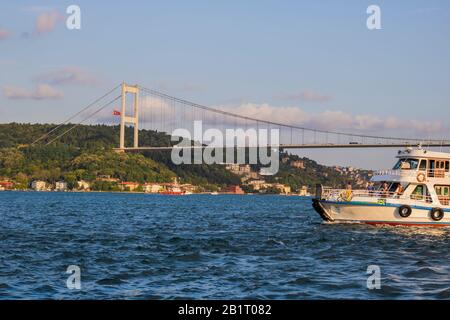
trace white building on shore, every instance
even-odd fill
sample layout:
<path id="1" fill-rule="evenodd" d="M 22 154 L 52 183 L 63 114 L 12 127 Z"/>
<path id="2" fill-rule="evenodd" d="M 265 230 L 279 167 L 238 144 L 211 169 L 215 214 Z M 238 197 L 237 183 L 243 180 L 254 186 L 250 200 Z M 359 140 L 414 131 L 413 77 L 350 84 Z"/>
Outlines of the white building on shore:
<path id="1" fill-rule="evenodd" d="M 46 191 L 48 190 L 48 186 L 46 182 L 44 181 L 36 180 L 31 183 L 31 188 L 36 191 Z"/>
<path id="2" fill-rule="evenodd" d="M 163 187 L 161 184 L 153 183 L 147 183 L 143 185 L 143 191 L 147 193 L 160 193 L 158 192 L 162 191 Z"/>
<path id="3" fill-rule="evenodd" d="M 81 181 L 77 181 L 77 189 L 79 190 L 86 191 L 90 191 L 90 183 L 83 180 L 79 180 Z"/>
<path id="4" fill-rule="evenodd" d="M 53 190 L 62 192 L 64 191 L 67 191 L 68 187 L 67 182 L 63 181 L 59 181 L 55 183 L 55 189 Z"/>

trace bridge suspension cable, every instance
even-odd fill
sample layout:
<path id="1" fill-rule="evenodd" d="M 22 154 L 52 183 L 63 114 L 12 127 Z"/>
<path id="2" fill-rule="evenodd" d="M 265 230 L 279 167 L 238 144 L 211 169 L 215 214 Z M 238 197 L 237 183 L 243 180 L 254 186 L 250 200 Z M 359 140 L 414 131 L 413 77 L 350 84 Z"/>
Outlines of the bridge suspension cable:
<path id="1" fill-rule="evenodd" d="M 338 141 L 342 139 L 342 137 L 355 138 L 359 138 L 364 142 L 365 139 L 377 140 L 379 144 L 382 141 L 402 142 L 401 143 L 407 142 L 426 145 L 429 144 L 446 144 L 450 143 L 450 140 L 434 139 L 420 139 L 416 138 L 394 137 L 370 135 L 349 133 L 327 130 L 316 129 L 294 125 L 287 124 L 241 115 L 227 111 L 205 106 L 172 96 L 155 90 L 140 86 L 138 86 L 141 91 L 160 98 L 179 103 L 183 105 L 202 110 L 225 116 L 243 120 L 246 122 L 246 127 L 248 121 L 254 122 L 257 128 L 262 124 L 283 128 L 286 128 L 290 130 L 289 134 L 291 138 L 291 145 L 293 135 L 292 131 L 293 129 L 302 131 L 303 137 L 303 144 L 305 144 L 304 137 L 305 133 L 309 132 L 314 134 L 314 143 L 317 143 L 317 134 L 325 134 L 327 141 L 330 135 L 334 135 Z"/>
<path id="2" fill-rule="evenodd" d="M 59 129 L 65 125 L 70 123 L 70 121 L 71 121 L 80 115 L 86 112 L 91 108 L 93 107 L 110 95 L 120 87 L 120 84 L 119 84 L 100 97 L 96 99 L 77 112 L 71 116 L 51 130 L 47 132 L 31 143 L 31 147 L 32 146 L 48 137 Z M 110 105 L 110 103 L 105 106 L 105 107 L 86 118 L 79 122 L 77 126 L 81 124 L 83 122 L 87 120 L 102 110 L 106 107 Z M 58 138 L 62 137 L 64 134 L 58 136 Z M 119 98 L 120 98 L 120 96 L 114 100 L 115 101 Z M 56 141 L 54 138 L 51 142 Z M 49 143 L 45 144 L 48 145 Z"/>
<path id="3" fill-rule="evenodd" d="M 79 122 L 75 124 L 71 127 L 53 139 L 49 141 L 46 145 L 50 145 L 52 143 L 56 141 L 74 129 L 82 124 L 86 121 L 94 116 L 107 107 L 108 107 L 116 101 L 120 99 L 121 97 L 120 95 L 115 98 L 101 106 L 101 107 L 91 114 L 89 115 Z"/>
<path id="4" fill-rule="evenodd" d="M 116 86 L 58 125 L 34 141 L 31 146 L 48 138 L 77 117 L 96 107 L 110 96 L 122 85 L 122 90 L 121 94 L 106 102 L 75 124 L 46 143 L 48 146 L 90 119 L 99 122 L 116 123 L 109 117 L 101 117 L 94 119 L 100 112 L 118 100 L 122 97 L 121 126 L 121 135 L 124 134 L 124 122 L 131 123 L 135 126 L 135 142 L 133 148 L 120 147 L 119 149 L 129 150 L 133 149 L 140 150 L 155 148 L 170 148 L 170 146 L 138 146 L 139 129 L 147 129 L 172 134 L 171 129 L 185 128 L 186 129 L 193 128 L 193 122 L 201 119 L 204 128 L 208 127 L 216 129 L 257 129 L 279 129 L 280 134 L 280 145 L 284 148 L 335 148 L 358 147 L 384 147 L 420 145 L 433 147 L 440 146 L 450 146 L 450 140 L 436 139 L 426 139 L 383 136 L 348 133 L 329 130 L 315 129 L 302 126 L 261 119 L 199 104 L 138 85 L 134 86 L 123 84 Z M 134 93 L 133 116 L 128 115 L 124 112 L 128 109 L 126 96 L 129 92 Z"/>

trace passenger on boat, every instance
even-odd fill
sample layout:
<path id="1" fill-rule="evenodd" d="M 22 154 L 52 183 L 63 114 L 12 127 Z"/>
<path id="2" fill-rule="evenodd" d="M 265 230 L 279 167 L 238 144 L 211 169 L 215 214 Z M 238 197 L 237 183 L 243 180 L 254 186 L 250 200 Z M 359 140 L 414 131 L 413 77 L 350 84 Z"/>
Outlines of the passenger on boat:
<path id="1" fill-rule="evenodd" d="M 384 182 L 380 190 L 381 196 L 384 197 L 388 197 L 389 193 L 389 186 L 387 182 Z"/>
<path id="2" fill-rule="evenodd" d="M 373 182 L 367 182 L 366 186 L 366 190 L 367 190 L 369 196 L 373 196 L 375 194 L 375 190 L 376 190 Z"/>
<path id="3" fill-rule="evenodd" d="M 347 184 L 346 191 L 346 197 L 347 201 L 350 201 L 353 195 L 352 189 L 352 185 L 350 182 Z"/>
<path id="4" fill-rule="evenodd" d="M 399 183 L 395 191 L 395 197 L 398 198 L 402 195 L 403 195 L 404 189 L 402 185 L 402 184 Z"/>
<path id="5" fill-rule="evenodd" d="M 403 162 L 401 165 L 401 169 L 403 170 L 407 170 L 411 169 L 411 164 L 408 162 Z"/>

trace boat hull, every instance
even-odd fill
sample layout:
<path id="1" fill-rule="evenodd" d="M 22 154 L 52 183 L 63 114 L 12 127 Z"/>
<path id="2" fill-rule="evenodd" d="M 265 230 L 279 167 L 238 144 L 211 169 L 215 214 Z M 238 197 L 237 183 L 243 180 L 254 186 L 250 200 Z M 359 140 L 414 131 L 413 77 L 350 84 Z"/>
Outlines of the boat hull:
<path id="1" fill-rule="evenodd" d="M 410 206 L 412 210 L 410 216 L 406 218 L 401 217 L 399 213 L 400 204 L 385 204 L 357 202 L 348 202 L 332 201 L 313 199 L 313 207 L 323 220 L 332 222 L 343 223 L 362 223 L 374 225 L 393 225 L 416 226 L 422 226 L 445 227 L 450 226 L 450 210 L 443 209 L 444 213 L 444 217 L 439 222 L 432 219 L 430 213 L 433 207 L 421 206 Z"/>

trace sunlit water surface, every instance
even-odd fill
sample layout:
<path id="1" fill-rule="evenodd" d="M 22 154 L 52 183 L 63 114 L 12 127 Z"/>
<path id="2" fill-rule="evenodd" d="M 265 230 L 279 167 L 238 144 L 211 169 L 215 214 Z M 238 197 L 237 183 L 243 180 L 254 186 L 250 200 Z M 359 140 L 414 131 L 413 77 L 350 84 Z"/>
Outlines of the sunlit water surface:
<path id="1" fill-rule="evenodd" d="M 183 298 L 206 299 L 337 299 L 347 298 L 368 299 L 450 299 L 449 239 L 450 228 L 441 229 L 324 224 L 312 209 L 310 199 L 291 196 L 253 196 L 209 195 L 165 196 L 137 194 L 0 192 L 0 299 L 174 299 Z M 68 265 L 78 265 L 81 269 L 81 290 L 69 290 L 66 285 Z M 378 265 L 381 271 L 381 290 L 367 289 L 368 265 Z"/>

